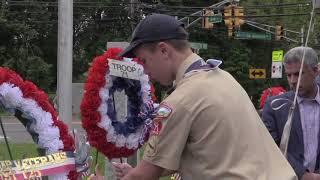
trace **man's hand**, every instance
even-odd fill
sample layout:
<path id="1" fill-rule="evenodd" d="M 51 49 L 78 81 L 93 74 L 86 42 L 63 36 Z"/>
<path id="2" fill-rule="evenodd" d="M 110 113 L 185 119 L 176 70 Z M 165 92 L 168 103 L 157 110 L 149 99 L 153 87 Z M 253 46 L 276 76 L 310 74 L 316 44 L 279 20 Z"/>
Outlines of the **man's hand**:
<path id="1" fill-rule="evenodd" d="M 303 173 L 302 180 L 320 180 L 320 174 L 310 173 L 305 173 L 304 175 Z"/>
<path id="2" fill-rule="evenodd" d="M 144 160 L 143 160 L 134 168 L 129 165 L 130 164 L 122 163 L 112 163 L 114 167 L 116 178 L 117 176 L 117 180 L 121 179 L 122 180 L 140 180 L 144 179 L 153 180 L 158 180 L 163 172 L 165 170 L 164 169 L 158 166 L 152 164 Z"/>
<path id="3" fill-rule="evenodd" d="M 113 162 L 112 164 L 114 167 L 115 171 L 115 175 L 117 179 L 118 180 L 122 178 L 126 175 L 127 175 L 130 170 L 133 169 L 132 166 L 128 165 L 130 164 L 124 163 L 119 163 Z"/>

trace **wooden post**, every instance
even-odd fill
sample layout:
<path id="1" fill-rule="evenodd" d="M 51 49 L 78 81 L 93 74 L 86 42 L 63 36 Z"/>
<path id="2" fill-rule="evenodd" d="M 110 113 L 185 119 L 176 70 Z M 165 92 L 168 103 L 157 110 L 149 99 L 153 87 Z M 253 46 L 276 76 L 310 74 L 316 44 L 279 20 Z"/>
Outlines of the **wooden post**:
<path id="1" fill-rule="evenodd" d="M 128 98 L 123 90 L 122 92 L 117 91 L 116 90 L 112 96 L 114 96 L 114 105 L 117 118 L 120 121 L 126 117 L 127 115 L 127 104 Z M 121 160 L 119 159 L 113 159 L 110 161 L 107 160 L 109 159 L 106 159 L 105 164 L 105 168 L 106 176 L 105 176 L 107 180 L 116 180 L 111 162 L 121 162 Z M 126 158 L 122 158 L 123 162 L 127 162 L 127 160 Z"/>
<path id="2" fill-rule="evenodd" d="M 46 150 L 41 148 L 37 148 L 37 149 L 39 156 L 46 156 Z M 48 176 L 44 176 L 40 178 L 43 180 L 48 180 L 49 179 Z"/>
<path id="3" fill-rule="evenodd" d="M 73 0 L 59 0 L 58 17 L 58 47 L 57 51 L 58 65 L 57 76 L 58 74 L 57 91 L 59 116 L 67 125 L 71 127 L 72 115 L 72 72 L 73 50 Z"/>

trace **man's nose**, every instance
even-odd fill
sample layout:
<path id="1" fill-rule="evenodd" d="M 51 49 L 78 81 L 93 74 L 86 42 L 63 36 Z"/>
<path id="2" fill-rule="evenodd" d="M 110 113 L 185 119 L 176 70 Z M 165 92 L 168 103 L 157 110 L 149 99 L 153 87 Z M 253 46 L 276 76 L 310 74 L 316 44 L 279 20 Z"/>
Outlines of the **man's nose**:
<path id="1" fill-rule="evenodd" d="M 143 66 L 143 72 L 148 75 L 149 75 L 149 70 L 147 69 L 149 69 L 145 63 L 141 66 Z"/>
<path id="2" fill-rule="evenodd" d="M 150 77 L 150 71 L 148 70 L 149 69 L 144 66 L 144 73 Z"/>
<path id="3" fill-rule="evenodd" d="M 295 85 L 297 83 L 298 79 L 298 77 L 296 76 L 291 76 L 287 78 L 289 79 L 288 80 L 290 84 Z"/>

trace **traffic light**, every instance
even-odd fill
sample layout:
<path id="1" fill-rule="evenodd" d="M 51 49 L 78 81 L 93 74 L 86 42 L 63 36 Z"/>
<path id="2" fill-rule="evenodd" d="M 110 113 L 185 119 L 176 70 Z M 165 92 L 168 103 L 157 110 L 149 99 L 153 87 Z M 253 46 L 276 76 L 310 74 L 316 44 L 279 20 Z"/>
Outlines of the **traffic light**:
<path id="1" fill-rule="evenodd" d="M 233 27 L 228 27 L 228 37 L 233 37 Z"/>
<path id="2" fill-rule="evenodd" d="M 224 7 L 224 20 L 226 27 L 227 25 L 228 31 L 228 36 L 231 37 L 233 36 L 234 18 L 233 20 L 233 6 L 229 5 L 229 6 Z"/>
<path id="3" fill-rule="evenodd" d="M 225 6 L 224 9 L 224 19 L 226 26 L 229 26 L 232 21 L 228 21 L 233 18 L 233 14 L 232 11 L 233 13 L 232 9 L 233 7 L 229 5 L 230 6 Z"/>
<path id="4" fill-rule="evenodd" d="M 204 9 L 202 15 L 203 15 L 202 22 L 202 27 L 206 29 L 212 29 L 213 27 L 213 22 L 212 24 L 209 20 L 209 16 L 213 16 L 213 12 L 212 10 Z"/>
<path id="5" fill-rule="evenodd" d="M 233 24 L 233 19 L 231 18 L 227 19 L 224 20 L 226 26 L 229 27 L 233 27 L 234 23 Z"/>
<path id="6" fill-rule="evenodd" d="M 278 24 L 275 28 L 275 40 L 282 40 L 284 37 L 284 30 L 283 26 L 279 25 Z"/>
<path id="7" fill-rule="evenodd" d="M 241 25 L 244 24 L 245 20 L 244 19 L 244 8 L 240 6 L 236 6 L 234 9 L 234 14 L 235 18 L 234 19 L 234 23 L 235 27 L 240 28 Z"/>
<path id="8" fill-rule="evenodd" d="M 238 6 L 234 7 L 234 16 L 239 18 L 243 18 L 244 14 L 244 8 L 241 6 Z"/>

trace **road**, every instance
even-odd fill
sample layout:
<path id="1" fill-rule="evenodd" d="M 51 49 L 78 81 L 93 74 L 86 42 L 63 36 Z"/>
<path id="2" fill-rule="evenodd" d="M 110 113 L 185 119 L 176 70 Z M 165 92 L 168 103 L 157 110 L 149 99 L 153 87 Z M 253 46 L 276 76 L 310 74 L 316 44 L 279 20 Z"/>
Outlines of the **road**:
<path id="1" fill-rule="evenodd" d="M 3 121 L 6 134 L 10 143 L 33 143 L 32 139 L 28 132 L 26 130 L 24 126 L 13 116 L 1 116 L 2 121 Z M 74 128 L 78 130 L 78 131 L 82 133 L 86 132 L 82 129 L 80 120 L 76 118 L 74 118 L 74 120 L 72 122 L 72 128 L 69 127 L 69 130 L 72 130 Z M 0 143 L 4 142 L 4 137 L 1 127 L 0 130 Z"/>

